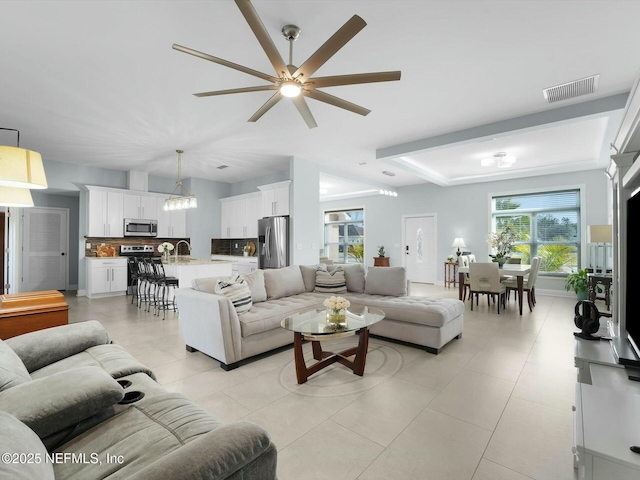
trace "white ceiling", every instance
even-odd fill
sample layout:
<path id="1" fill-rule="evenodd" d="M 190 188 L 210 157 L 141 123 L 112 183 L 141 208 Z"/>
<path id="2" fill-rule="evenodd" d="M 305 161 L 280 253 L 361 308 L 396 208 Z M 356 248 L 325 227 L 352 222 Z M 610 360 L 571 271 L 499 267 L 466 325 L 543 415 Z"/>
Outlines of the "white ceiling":
<path id="1" fill-rule="evenodd" d="M 317 72 L 320 76 L 401 69 L 402 79 L 396 82 L 326 88 L 327 92 L 373 110 L 365 117 L 309 99 L 309 105 L 320 127 L 309 130 L 291 103 L 283 100 L 256 123 L 245 122 L 272 94 L 261 92 L 206 98 L 192 96 L 197 92 L 264 84 L 260 79 L 172 50 L 175 42 L 272 75 L 273 68 L 232 0 L 198 1 L 2 1 L 3 26 L 0 30 L 0 127 L 17 128 L 21 133 L 21 146 L 41 152 L 44 159 L 124 170 L 138 170 L 172 178 L 176 176 L 176 149 L 183 149 L 183 175 L 234 183 L 288 168 L 288 158 L 295 155 L 320 164 L 335 176 L 394 187 L 433 181 L 445 185 L 560 171 L 599 168 L 606 160 L 607 146 L 620 120 L 620 111 L 518 131 L 468 141 L 377 159 L 376 150 L 628 92 L 638 71 L 640 1 L 379 1 L 253 0 L 253 4 L 286 62 L 289 45 L 279 32 L 283 24 L 296 23 L 303 31 L 294 47 L 294 63 L 299 65 L 355 13 L 369 24 Z M 541 89 L 600 73 L 597 93 L 550 105 L 543 98 Z M 479 158 L 503 150 L 519 158 L 507 174 L 479 168 Z M 0 143 L 12 144 L 15 138 L 2 134 Z M 383 176 L 382 170 L 393 170 L 395 177 Z M 223 171 L 215 169 L 222 164 L 230 165 Z"/>

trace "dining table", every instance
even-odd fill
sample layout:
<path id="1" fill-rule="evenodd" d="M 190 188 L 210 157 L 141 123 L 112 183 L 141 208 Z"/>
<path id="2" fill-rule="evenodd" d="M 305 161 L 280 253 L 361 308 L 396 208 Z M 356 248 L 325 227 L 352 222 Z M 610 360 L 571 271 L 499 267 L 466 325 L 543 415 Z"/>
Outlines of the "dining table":
<path id="1" fill-rule="evenodd" d="M 523 309 L 524 278 L 530 271 L 532 265 L 518 264 L 504 264 L 500 269 L 501 275 L 513 276 L 517 277 L 517 293 L 519 309 L 519 314 L 522 315 Z M 463 301 L 464 287 L 464 275 L 469 273 L 469 267 L 458 267 L 459 279 L 459 299 Z"/>

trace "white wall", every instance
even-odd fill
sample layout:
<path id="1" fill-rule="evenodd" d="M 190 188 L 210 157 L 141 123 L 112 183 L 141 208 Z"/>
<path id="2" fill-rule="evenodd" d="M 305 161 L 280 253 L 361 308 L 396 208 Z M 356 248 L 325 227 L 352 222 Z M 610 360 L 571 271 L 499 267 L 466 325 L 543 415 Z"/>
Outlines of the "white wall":
<path id="1" fill-rule="evenodd" d="M 290 218 L 290 264 L 294 265 L 317 264 L 319 259 L 319 250 L 322 245 L 322 233 L 321 224 L 318 220 L 319 200 L 319 183 L 320 165 L 297 157 L 293 157 L 290 161 L 290 177 L 292 181 L 290 193 L 290 206 L 292 206 Z"/>
<path id="2" fill-rule="evenodd" d="M 489 195 L 541 188 L 549 188 L 585 185 L 586 203 L 583 207 L 585 221 L 583 232 L 588 224 L 606 224 L 609 218 L 607 190 L 608 181 L 601 169 L 583 172 L 541 176 L 532 176 L 528 178 L 448 187 L 441 187 L 434 184 L 427 184 L 398 188 L 398 197 L 372 196 L 339 201 L 321 202 L 319 211 L 352 207 L 357 204 L 365 206 L 365 265 L 372 265 L 376 245 L 384 245 L 393 267 L 402 265 L 401 245 L 402 239 L 402 214 L 437 213 L 437 228 L 438 262 L 444 262 L 447 256 L 456 252 L 451 246 L 455 237 L 463 237 L 469 250 L 481 260 L 488 260 L 489 248 L 486 242 L 486 236 L 490 227 L 489 217 L 490 213 Z M 563 289 L 564 280 L 560 279 L 544 284 L 541 278 L 541 288 Z M 437 268 L 437 283 L 442 284 L 444 273 L 442 268 Z"/>

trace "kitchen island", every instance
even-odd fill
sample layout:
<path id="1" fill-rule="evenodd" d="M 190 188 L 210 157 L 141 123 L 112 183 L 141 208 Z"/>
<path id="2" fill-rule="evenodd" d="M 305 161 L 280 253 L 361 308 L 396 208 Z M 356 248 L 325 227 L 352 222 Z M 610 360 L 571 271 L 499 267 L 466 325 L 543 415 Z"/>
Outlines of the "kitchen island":
<path id="1" fill-rule="evenodd" d="M 205 278 L 230 276 L 232 273 L 232 262 L 227 260 L 195 259 L 188 256 L 173 256 L 167 261 L 163 260 L 163 264 L 166 276 L 178 278 L 180 288 L 190 288 L 192 280 L 198 278 Z"/>

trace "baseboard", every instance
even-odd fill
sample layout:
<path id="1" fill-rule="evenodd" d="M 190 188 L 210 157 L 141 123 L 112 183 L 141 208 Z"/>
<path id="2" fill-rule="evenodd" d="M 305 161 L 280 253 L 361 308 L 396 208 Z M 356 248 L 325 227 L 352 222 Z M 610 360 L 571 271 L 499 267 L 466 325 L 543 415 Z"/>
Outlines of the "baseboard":
<path id="1" fill-rule="evenodd" d="M 86 289 L 80 289 L 82 290 L 77 290 L 77 295 L 78 297 L 85 296 L 86 296 Z"/>
<path id="2" fill-rule="evenodd" d="M 67 289 L 68 290 L 74 291 L 78 289 L 78 285 L 76 284 L 72 284 L 74 285 L 69 285 Z"/>

